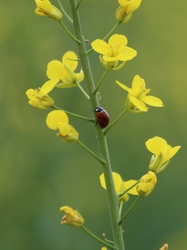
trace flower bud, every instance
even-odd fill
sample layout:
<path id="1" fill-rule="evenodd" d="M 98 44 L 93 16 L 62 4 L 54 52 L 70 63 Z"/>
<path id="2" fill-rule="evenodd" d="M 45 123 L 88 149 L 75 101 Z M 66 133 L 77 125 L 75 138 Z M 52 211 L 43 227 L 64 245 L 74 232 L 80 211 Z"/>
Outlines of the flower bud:
<path id="1" fill-rule="evenodd" d="M 157 182 L 157 178 L 155 173 L 151 171 L 149 171 L 149 172 L 141 177 L 140 182 L 137 186 L 137 191 L 141 197 L 148 196 L 152 191 L 154 187 Z"/>
<path id="2" fill-rule="evenodd" d="M 49 0 L 35 0 L 37 6 L 35 10 L 35 13 L 40 16 L 47 16 L 53 19 L 53 20 L 57 20 L 58 21 L 62 19 L 62 14 L 59 9 L 52 5 Z"/>
<path id="3" fill-rule="evenodd" d="M 35 89 L 37 90 L 32 89 L 28 89 L 26 92 L 26 94 L 29 99 L 28 103 L 33 107 L 35 108 L 42 109 L 47 109 L 51 108 L 54 104 L 54 100 L 48 95 L 43 95 L 40 93 L 40 89 Z"/>
<path id="4" fill-rule="evenodd" d="M 76 210 L 74 210 L 70 207 L 66 206 L 64 206 L 60 208 L 60 211 L 64 213 L 65 214 L 62 219 L 61 222 L 61 224 L 64 224 L 69 225 L 73 227 L 80 227 L 84 224 L 84 220 L 80 213 Z"/>
<path id="5" fill-rule="evenodd" d="M 126 14 L 126 10 L 121 6 L 120 5 L 116 11 L 116 19 L 121 23 L 126 23 L 130 21 L 133 15 L 133 12 L 127 13 Z"/>

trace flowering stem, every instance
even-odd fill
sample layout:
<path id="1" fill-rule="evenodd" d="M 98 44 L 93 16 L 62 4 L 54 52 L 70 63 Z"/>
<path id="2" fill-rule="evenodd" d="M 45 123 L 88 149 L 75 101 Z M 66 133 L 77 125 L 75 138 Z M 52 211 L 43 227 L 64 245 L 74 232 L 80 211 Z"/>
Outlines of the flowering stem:
<path id="1" fill-rule="evenodd" d="M 95 89 L 94 90 L 93 94 L 97 94 L 96 93 L 101 85 L 108 72 L 108 68 L 104 73 L 97 85 Z"/>
<path id="2" fill-rule="evenodd" d="M 67 28 L 60 19 L 59 22 L 64 29 L 71 38 L 78 44 L 82 43 L 80 41 L 80 40 L 77 39 Z"/>
<path id="3" fill-rule="evenodd" d="M 112 230 L 113 235 L 114 245 L 118 250 L 124 250 L 125 248 L 123 238 L 122 227 L 118 224 L 119 218 L 119 209 L 117 196 L 115 190 L 113 179 L 109 153 L 108 148 L 107 141 L 102 129 L 98 126 L 96 126 L 96 135 L 98 142 L 101 158 L 103 160 L 102 165 L 105 178 L 106 188 L 107 188 L 106 192 L 107 194 L 109 211 Z M 98 106 L 99 106 L 99 102 L 97 98 L 97 94 L 93 95 L 93 93 L 95 86 L 91 69 L 89 60 L 84 41 L 83 40 L 83 36 L 81 24 L 78 10 L 76 10 L 76 0 L 69 0 L 72 12 L 72 16 L 76 35 L 77 39 L 81 41 L 78 45 L 81 63 L 83 68 L 84 72 L 85 79 L 90 97 L 90 102 L 93 109 Z"/>
<path id="4" fill-rule="evenodd" d="M 118 222 L 120 226 L 122 222 L 127 216 L 135 206 L 138 202 L 140 200 L 141 196 L 138 196 L 136 200 L 135 201 L 127 211 L 122 217 L 119 221 L 120 222 Z"/>
<path id="5" fill-rule="evenodd" d="M 60 1 L 61 0 L 57 0 L 58 3 L 60 7 L 63 14 L 64 15 L 66 16 L 71 23 L 73 23 L 73 21 L 66 12 L 63 7 Z"/>
<path id="6" fill-rule="evenodd" d="M 76 84 L 81 91 L 88 100 L 90 100 L 90 97 L 89 96 L 81 86 L 78 82 L 77 80 L 76 83 Z"/>
<path id="7" fill-rule="evenodd" d="M 92 151 L 88 148 L 81 142 L 78 140 L 77 139 L 77 143 L 82 147 L 93 156 L 101 163 L 103 164 L 105 162 L 100 158 Z"/>
<path id="8" fill-rule="evenodd" d="M 66 113 L 70 115 L 78 118 L 84 120 L 94 123 L 95 123 L 95 120 L 94 119 L 82 116 L 79 115 L 65 110 L 60 108 L 56 106 L 51 107 L 57 110 L 62 110 Z"/>
<path id="9" fill-rule="evenodd" d="M 118 117 L 110 124 L 109 125 L 105 130 L 104 134 L 105 133 L 106 134 L 118 121 L 127 111 L 127 109 L 124 109 Z"/>
<path id="10" fill-rule="evenodd" d="M 90 236 L 99 242 L 108 247 L 112 249 L 116 249 L 116 248 L 107 242 L 99 238 L 88 230 L 85 226 L 82 225 L 81 228 Z"/>

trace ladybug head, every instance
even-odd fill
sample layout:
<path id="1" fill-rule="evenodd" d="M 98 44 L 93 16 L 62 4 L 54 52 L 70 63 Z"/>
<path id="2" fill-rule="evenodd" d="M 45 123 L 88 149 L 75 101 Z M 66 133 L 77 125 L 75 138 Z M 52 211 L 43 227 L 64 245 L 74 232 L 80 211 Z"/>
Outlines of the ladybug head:
<path id="1" fill-rule="evenodd" d="M 101 107 L 96 107 L 94 111 L 94 112 L 99 113 L 97 112 L 102 112 L 104 109 Z"/>

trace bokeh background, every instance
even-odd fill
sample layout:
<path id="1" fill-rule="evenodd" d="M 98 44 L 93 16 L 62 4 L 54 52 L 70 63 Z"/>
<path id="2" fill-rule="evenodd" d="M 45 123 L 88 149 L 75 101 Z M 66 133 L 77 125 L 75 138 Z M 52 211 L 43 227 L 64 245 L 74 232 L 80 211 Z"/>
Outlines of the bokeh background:
<path id="1" fill-rule="evenodd" d="M 80 229 L 75 229 L 59 224 L 62 216 L 58 208 L 63 205 L 69 205 L 81 212 L 85 219 L 85 224 L 88 228 L 99 236 L 104 232 L 111 238 L 110 223 L 108 219 L 108 214 L 106 196 L 104 190 L 100 186 L 98 177 L 103 172 L 97 161 L 93 158 L 76 143 L 70 144 L 64 143 L 57 137 L 55 132 L 48 129 L 45 124 L 45 119 L 48 112 L 34 109 L 28 105 L 25 91 L 29 88 L 36 88 L 40 86 L 47 80 L 46 73 L 46 67 L 49 60 L 60 59 L 67 50 L 73 50 L 78 53 L 77 47 L 62 29 L 58 22 L 42 17 L 35 16 L 35 1 L 16 0 L 18 1 L 0 1 L 0 106 L 1 112 L 0 152 L 0 249 L 9 250 L 35 249 L 46 250 L 100 249 L 101 245 L 89 237 Z M 121 174 L 124 180 L 132 178 L 137 179 L 147 171 L 150 158 L 150 154 L 145 147 L 145 140 L 157 135 L 166 139 L 172 146 L 181 145 L 182 147 L 178 154 L 174 157 L 166 170 L 158 175 L 158 183 L 152 194 L 146 198 L 142 199 L 123 224 L 126 249 L 133 249 L 156 250 L 167 241 L 170 250 L 185 250 L 187 243 L 187 212 L 186 187 L 187 111 L 186 106 L 187 86 L 187 18 L 186 13 L 187 3 L 183 0 L 178 2 L 166 0 L 161 3 L 157 1 L 143 1 L 141 7 L 136 11 L 132 20 L 127 24 L 121 25 L 116 32 L 126 35 L 129 41 L 128 45 L 138 51 L 138 56 L 127 64 L 121 71 L 114 71 L 109 73 L 100 90 L 101 98 L 101 104 L 109 113 L 112 121 L 122 111 L 126 93 L 115 84 L 116 79 L 130 86 L 134 75 L 138 74 L 144 78 L 153 95 L 160 97 L 164 102 L 165 108 L 150 108 L 149 113 L 137 115 L 127 113 L 111 131 L 108 136 L 108 140 L 113 170 Z M 91 41 L 97 38 L 102 38 L 113 27 L 116 22 L 114 13 L 118 6 L 117 0 L 102 1 L 98 0 L 92 1 L 83 1 L 80 9 L 85 39 Z M 77 88 L 63 90 L 54 90 L 51 94 L 58 106 L 81 115 L 92 116 L 92 109 Z M 95 137 L 93 124 L 87 123 L 70 117 L 70 122 L 80 132 L 80 140 L 87 145 L 97 153 L 97 141 Z M 99 80 L 104 71 L 98 60 L 98 55 L 92 53 L 90 58 L 95 81 Z M 63 1 L 64 8 L 70 13 L 69 1 Z M 64 17 L 64 21 L 73 33 L 73 29 Z M 132 199 L 125 205 L 126 209 L 132 203 Z M 54 5 L 58 6 L 56 1 L 51 1 Z M 86 88 L 85 82 L 81 85 Z"/>

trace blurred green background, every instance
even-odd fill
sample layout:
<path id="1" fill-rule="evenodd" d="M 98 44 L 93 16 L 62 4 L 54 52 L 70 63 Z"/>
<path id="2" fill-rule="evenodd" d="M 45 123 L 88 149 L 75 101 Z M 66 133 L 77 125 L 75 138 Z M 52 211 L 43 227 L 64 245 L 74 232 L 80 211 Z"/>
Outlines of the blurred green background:
<path id="1" fill-rule="evenodd" d="M 101 245 L 90 238 L 80 229 L 74 229 L 60 224 L 62 215 L 59 211 L 60 206 L 67 205 L 79 210 L 85 218 L 85 225 L 98 235 L 105 233 L 111 238 L 110 226 L 105 192 L 100 186 L 98 178 L 102 171 L 99 163 L 78 145 L 64 143 L 57 137 L 55 132 L 48 129 L 45 124 L 47 112 L 34 109 L 28 105 L 25 91 L 29 88 L 36 88 L 40 86 L 47 80 L 46 73 L 46 66 L 49 61 L 55 59 L 61 60 L 62 55 L 68 50 L 73 50 L 77 53 L 77 47 L 64 32 L 58 23 L 47 18 L 36 16 L 34 12 L 35 8 L 35 1 L 0 1 L 0 100 L 1 104 L 0 159 L 0 249 L 9 250 L 35 249 L 46 250 L 100 249 Z M 161 2 L 157 1 L 143 1 L 141 6 L 135 13 L 133 18 L 128 24 L 120 26 L 116 32 L 126 35 L 129 41 L 128 45 L 138 51 L 138 56 L 127 64 L 122 70 L 109 72 L 100 90 L 102 98 L 100 103 L 109 113 L 112 121 L 122 111 L 126 93 L 115 84 L 116 79 L 130 86 L 134 75 L 138 74 L 144 78 L 153 95 L 160 97 L 164 102 L 165 108 L 150 108 L 148 113 L 138 115 L 127 113 L 111 131 L 108 136 L 108 140 L 113 170 L 120 173 L 125 181 L 131 178 L 137 179 L 147 171 L 151 154 L 147 150 L 144 143 L 148 139 L 157 135 L 166 139 L 172 146 L 181 145 L 182 147 L 178 154 L 174 157 L 166 170 L 158 175 L 158 183 L 152 194 L 139 202 L 136 208 L 128 217 L 123 225 L 126 249 L 131 250 L 141 249 L 148 250 L 156 250 L 167 241 L 170 250 L 185 250 L 187 243 L 187 214 L 186 185 L 187 113 L 186 109 L 187 83 L 187 42 L 186 13 L 187 3 L 183 0 L 178 2 L 166 0 Z M 101 38 L 113 27 L 116 22 L 114 13 L 118 6 L 117 0 L 102 1 L 98 0 L 93 1 L 87 0 L 82 3 L 80 10 L 85 38 L 91 41 L 97 38 Z M 55 89 L 51 94 L 57 105 L 67 110 L 86 116 L 92 116 L 91 107 L 77 88 L 63 90 Z M 91 148 L 97 153 L 97 141 L 95 137 L 93 124 L 87 123 L 70 117 L 70 123 L 80 132 L 80 140 Z M 98 55 L 92 53 L 90 58 L 96 83 L 100 78 L 104 70 L 98 60 Z M 63 1 L 63 5 L 70 14 L 69 1 Z M 125 205 L 126 209 L 132 203 L 132 199 Z M 52 1 L 54 5 L 58 6 L 56 1 Z M 64 18 L 65 23 L 73 30 Z"/>

